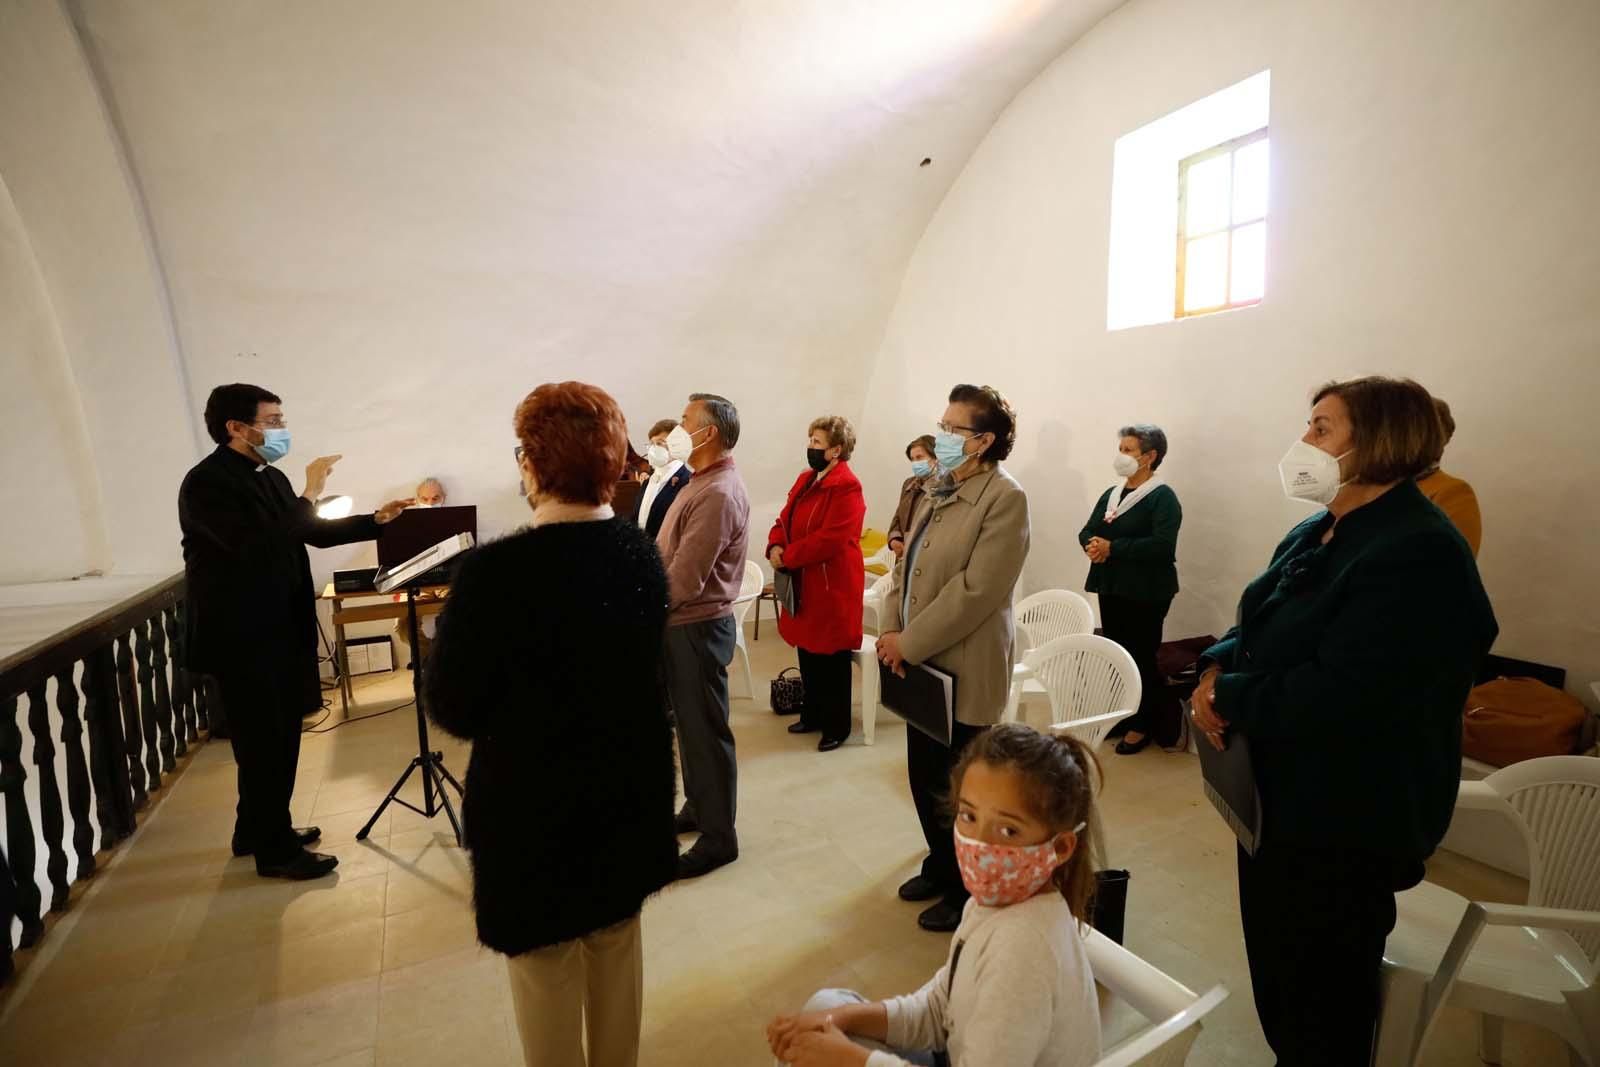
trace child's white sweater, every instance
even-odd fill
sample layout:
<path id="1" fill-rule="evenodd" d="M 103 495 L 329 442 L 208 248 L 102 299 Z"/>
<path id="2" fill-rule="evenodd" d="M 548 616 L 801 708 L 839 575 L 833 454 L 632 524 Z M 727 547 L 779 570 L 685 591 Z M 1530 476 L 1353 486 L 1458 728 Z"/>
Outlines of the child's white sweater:
<path id="1" fill-rule="evenodd" d="M 953 1067 L 1073 1067 L 1096 1062 L 1101 1050 L 1098 1003 L 1088 958 L 1077 924 L 1060 895 L 1051 890 L 1017 905 L 993 909 L 969 900 L 945 966 L 917 993 L 887 1000 L 887 1045 L 906 1050 L 947 1049 Z M 873 1052 L 867 1067 L 907 1067 L 904 1061 L 890 1053 Z"/>

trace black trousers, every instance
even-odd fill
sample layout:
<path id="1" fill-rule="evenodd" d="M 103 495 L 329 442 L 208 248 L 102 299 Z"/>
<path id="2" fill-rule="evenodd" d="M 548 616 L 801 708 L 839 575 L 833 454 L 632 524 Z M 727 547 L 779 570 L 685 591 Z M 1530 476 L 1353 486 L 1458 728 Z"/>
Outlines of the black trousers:
<path id="1" fill-rule="evenodd" d="M 1368 1064 L 1380 1004 L 1380 964 L 1385 942 L 1396 921 L 1395 892 L 1421 881 L 1422 864 L 1400 863 L 1375 854 L 1348 850 L 1264 849 L 1253 858 L 1238 850 L 1238 871 L 1241 913 L 1255 1003 L 1264 1035 L 1283 1066 Z"/>
<path id="2" fill-rule="evenodd" d="M 1164 678 L 1158 668 L 1156 658 L 1162 639 L 1162 627 L 1173 599 L 1143 600 L 1101 593 L 1099 599 L 1104 636 L 1122 646 L 1132 657 L 1139 671 L 1141 682 L 1141 701 L 1135 715 L 1126 721 L 1126 730 L 1153 735 L 1157 744 L 1174 745 L 1180 733 L 1181 711 L 1178 701 L 1167 689 Z"/>
<path id="3" fill-rule="evenodd" d="M 208 692 L 222 705 L 237 766 L 238 799 L 234 836 L 253 848 L 258 865 L 284 861 L 302 848 L 292 831 L 290 805 L 296 779 L 301 740 L 302 720 L 269 682 L 249 674 L 224 674 L 215 677 Z"/>
<path id="4" fill-rule="evenodd" d="M 730 724 L 727 666 L 733 656 L 736 638 L 735 621 L 730 617 L 667 627 L 663 671 L 680 748 L 685 799 L 683 810 L 700 827 L 701 837 L 695 847 L 721 855 L 737 854 L 737 837 L 735 831 L 737 776 L 734 736 Z"/>
<path id="5" fill-rule="evenodd" d="M 805 700 L 800 718 L 805 725 L 821 731 L 824 738 L 843 740 L 851 733 L 851 681 L 854 653 L 850 650 L 824 654 L 797 649 L 798 663 L 803 685 Z"/>
<path id="6" fill-rule="evenodd" d="M 922 865 L 921 875 L 941 888 L 945 901 L 962 905 L 970 895 L 963 884 L 956 859 L 952 832 L 953 822 L 950 793 L 951 773 L 967 745 L 988 728 L 965 724 L 958 721 L 953 724 L 951 747 L 941 744 L 914 727 L 906 727 L 908 777 L 913 800 L 929 851 Z"/>

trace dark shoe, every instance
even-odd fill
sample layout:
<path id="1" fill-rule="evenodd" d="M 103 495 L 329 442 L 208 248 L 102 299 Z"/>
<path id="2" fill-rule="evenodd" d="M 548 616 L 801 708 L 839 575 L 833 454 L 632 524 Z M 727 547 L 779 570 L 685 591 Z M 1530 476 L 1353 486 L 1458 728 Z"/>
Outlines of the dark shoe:
<path id="1" fill-rule="evenodd" d="M 264 877 L 293 880 L 307 880 L 322 877 L 333 872 L 338 865 L 338 857 L 302 850 L 282 862 L 268 864 L 257 861 L 257 874 Z"/>
<path id="2" fill-rule="evenodd" d="M 703 849 L 696 845 L 678 857 L 677 868 L 677 880 L 685 880 L 699 877 L 734 861 L 738 857 L 737 849 L 730 853 L 718 854 L 708 849 Z"/>
<path id="3" fill-rule="evenodd" d="M 942 888 L 929 879 L 919 874 L 909 879 L 898 888 L 898 896 L 903 900 L 909 902 L 922 902 L 932 900 L 941 896 Z"/>
<path id="4" fill-rule="evenodd" d="M 1116 754 L 1123 755 L 1135 754 L 1141 751 L 1151 743 L 1152 735 L 1147 733 L 1143 735 L 1138 742 L 1130 742 L 1125 739 L 1118 742 L 1114 750 Z"/>
<path id="5" fill-rule="evenodd" d="M 804 734 L 813 732 L 817 732 L 820 728 L 812 726 L 802 720 L 791 724 L 787 727 L 787 731 L 791 734 Z"/>
<path id="6" fill-rule="evenodd" d="M 699 828 L 697 821 L 686 811 L 680 811 L 675 815 L 674 820 L 675 834 L 680 835 L 698 832 Z"/>
<path id="7" fill-rule="evenodd" d="M 321 833 L 320 827 L 293 828 L 292 832 L 301 846 L 309 845 L 320 839 Z M 254 851 L 253 845 L 242 839 L 236 834 L 232 840 L 232 852 L 234 856 L 239 857 L 251 855 Z"/>
<path id="8" fill-rule="evenodd" d="M 923 929 L 931 932 L 948 933 L 957 929 L 962 919 L 964 903 L 954 903 L 946 899 L 941 899 L 920 913 L 918 917 L 918 925 Z"/>
<path id="9" fill-rule="evenodd" d="M 817 747 L 819 752 L 827 752 L 832 751 L 842 746 L 848 738 L 848 734 L 844 737 L 834 738 L 829 738 L 825 736 L 819 740 Z"/>

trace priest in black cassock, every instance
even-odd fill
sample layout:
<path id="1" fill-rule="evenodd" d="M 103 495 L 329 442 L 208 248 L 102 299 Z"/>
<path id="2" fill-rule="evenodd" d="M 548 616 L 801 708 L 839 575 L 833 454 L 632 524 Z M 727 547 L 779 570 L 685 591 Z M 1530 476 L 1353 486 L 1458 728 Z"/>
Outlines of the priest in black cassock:
<path id="1" fill-rule="evenodd" d="M 293 829 L 289 809 L 298 762 L 302 718 L 321 706 L 314 590 L 306 545 L 328 547 L 376 538 L 379 526 L 395 518 L 411 501 L 389 502 L 375 513 L 334 520 L 318 519 L 314 506 L 339 455 L 316 458 L 307 465 L 304 490 L 297 496 L 287 476 L 273 465 L 288 453 L 290 437 L 279 397 L 255 385 L 235 384 L 216 387 L 208 398 L 204 423 L 218 447 L 186 474 L 178 500 L 187 585 L 186 667 L 215 679 L 238 768 L 238 806 L 232 846 L 235 855 L 254 855 L 259 875 L 295 879 L 315 878 L 332 872 L 338 859 L 305 849 L 321 835 L 316 827 Z"/>

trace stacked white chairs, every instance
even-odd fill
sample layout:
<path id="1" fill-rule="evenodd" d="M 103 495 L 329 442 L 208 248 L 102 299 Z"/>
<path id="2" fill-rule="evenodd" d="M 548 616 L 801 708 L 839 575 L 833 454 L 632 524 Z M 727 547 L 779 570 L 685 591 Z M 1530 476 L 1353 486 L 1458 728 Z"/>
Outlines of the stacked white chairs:
<path id="1" fill-rule="evenodd" d="M 1094 618 L 1092 609 L 1085 597 L 1071 590 L 1053 589 L 1034 593 L 1017 602 L 1014 615 L 1019 633 L 1018 648 L 1027 650 L 1037 647 L 1055 638 L 1075 634 L 1093 634 Z M 1028 696 L 1044 694 L 1044 686 L 1031 673 L 1022 655 L 1014 666 L 1007 707 L 1007 721 L 1014 721 L 1022 700 Z"/>
<path id="2" fill-rule="evenodd" d="M 1050 700 L 1051 726 L 1069 731 L 1091 747 L 1099 745 L 1114 724 L 1136 712 L 1142 693 L 1140 675 L 1129 653 L 1114 641 L 1091 634 L 1072 634 L 1051 640 L 1028 651 L 1022 660 L 1030 679 L 1036 680 Z M 1017 722 L 1019 687 L 1014 684 L 1003 721 Z"/>

